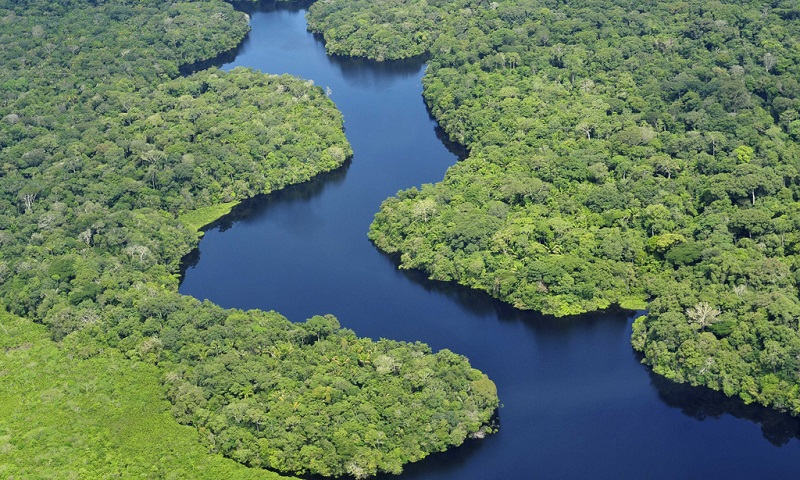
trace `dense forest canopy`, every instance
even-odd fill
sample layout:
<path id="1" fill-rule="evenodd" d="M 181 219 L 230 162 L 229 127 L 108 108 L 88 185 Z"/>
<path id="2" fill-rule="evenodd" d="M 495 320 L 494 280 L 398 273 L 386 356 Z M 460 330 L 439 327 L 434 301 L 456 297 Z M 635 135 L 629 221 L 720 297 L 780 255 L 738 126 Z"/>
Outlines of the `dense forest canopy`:
<path id="1" fill-rule="evenodd" d="M 438 280 L 457 281 L 525 309 L 565 316 L 617 306 L 649 311 L 634 323 L 632 343 L 655 372 L 672 380 L 705 386 L 796 414 L 800 413 L 800 301 L 798 297 L 800 237 L 800 7 L 795 1 L 721 1 L 499 0 L 320 0 L 309 8 L 309 28 L 324 35 L 329 52 L 383 60 L 429 54 L 424 94 L 432 113 L 452 139 L 466 145 L 470 156 L 450 169 L 441 183 L 402 192 L 382 205 L 369 234 L 379 249 L 398 254 L 402 268 L 419 268 Z M 196 427 L 206 445 L 242 463 L 287 471 L 358 476 L 399 471 L 403 465 L 483 431 L 498 402 L 493 383 L 448 350 L 434 354 L 424 345 L 361 339 L 327 315 L 294 325 L 276 313 L 229 311 L 176 294 L 178 264 L 196 242 L 195 222 L 181 220 L 260 193 L 266 193 L 341 165 L 352 152 L 341 131 L 341 118 L 322 90 L 305 81 L 242 70 L 225 73 L 214 69 L 180 78 L 178 68 L 234 48 L 247 32 L 247 17 L 224 2 L 90 1 L 44 2 L 0 0 L 0 298 L 10 311 L 44 323 L 60 347 L 36 339 L 37 350 L 79 362 L 125 361 L 161 376 L 176 419 Z M 7 345 L 3 364 L 12 365 L 25 350 L 13 342 Z M 19 441 L 0 432 L 3 452 L 14 451 Z M 392 406 L 375 392 L 392 392 Z M 33 335 L 30 324 L 13 330 Z"/>
<path id="2" fill-rule="evenodd" d="M 800 118 L 800 6 L 794 1 L 549 1 L 545 0 L 366 2 L 327 0 L 310 7 L 310 26 L 324 34 L 333 52 L 361 54 L 373 58 L 399 58 L 426 52 L 431 56 L 423 91 L 431 111 L 452 138 L 467 145 L 470 157 L 451 168 L 441 183 L 407 191 L 383 203 L 369 235 L 380 249 L 398 254 L 403 268 L 420 268 L 436 280 L 454 280 L 521 307 L 564 317 L 617 305 L 650 311 L 634 324 L 633 344 L 657 373 L 677 381 L 703 385 L 796 414 L 800 412 L 798 390 L 800 307 L 798 297 Z"/>
<path id="3" fill-rule="evenodd" d="M 45 324 L 58 346 L 37 339 L 37 350 L 77 363 L 62 375 L 75 375 L 88 365 L 112 365 L 143 370 L 148 392 L 169 397 L 176 420 L 194 426 L 207 448 L 244 464 L 289 472 L 365 477 L 383 471 L 398 473 L 404 464 L 461 443 L 469 436 L 490 432 L 489 421 L 498 404 L 494 383 L 449 350 L 433 353 L 426 345 L 358 338 L 331 316 L 318 316 L 296 325 L 274 312 L 228 310 L 177 294 L 179 262 L 197 243 L 197 227 L 237 201 L 303 181 L 342 165 L 353 154 L 342 130 L 342 118 L 323 90 L 309 81 L 239 69 L 227 73 L 214 69 L 179 77 L 180 67 L 210 58 L 237 45 L 248 31 L 247 16 L 221 1 L 163 2 L 153 0 L 75 1 L 65 2 L 0 2 L 0 218 L 0 299 L 9 312 Z M 90 463 L 95 472 L 125 472 L 105 463 L 118 461 L 102 457 Z M 31 453 L 25 438 L 2 436 L 4 444 Z M 3 365 L 15 366 L 19 359 L 13 354 L 3 357 Z M 153 374 L 163 377 L 162 391 L 152 385 Z M 174 462 L 190 469 L 191 454 Z M 114 376 L 100 380 L 106 388 L 114 388 Z M 13 331 L 32 332 L 31 325 Z"/>

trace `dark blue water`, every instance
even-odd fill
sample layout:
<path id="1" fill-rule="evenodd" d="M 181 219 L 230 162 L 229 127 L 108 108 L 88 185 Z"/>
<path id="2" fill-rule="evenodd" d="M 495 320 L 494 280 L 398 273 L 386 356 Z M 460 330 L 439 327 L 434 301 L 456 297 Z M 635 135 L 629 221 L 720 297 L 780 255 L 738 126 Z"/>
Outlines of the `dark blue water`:
<path id="1" fill-rule="evenodd" d="M 505 307 L 483 294 L 455 286 L 430 282 L 418 274 L 398 271 L 393 260 L 377 251 L 366 238 L 368 227 L 381 202 L 399 190 L 439 180 L 458 157 L 443 144 L 421 98 L 422 61 L 379 63 L 325 56 L 323 44 L 306 31 L 303 9 L 253 12 L 252 31 L 233 62 L 223 67 L 246 66 L 275 74 L 291 73 L 332 89 L 332 98 L 344 115 L 347 135 L 356 154 L 348 166 L 313 182 L 247 203 L 205 235 L 193 266 L 188 268 L 180 292 L 230 307 L 276 310 L 297 322 L 315 314 L 331 313 L 361 336 L 426 342 L 435 350 L 447 348 L 464 355 L 496 382 L 502 402 L 499 433 L 407 467 L 403 478 L 426 479 L 623 478 L 794 478 L 800 471 L 800 428 L 794 419 L 703 390 L 674 385 L 650 374 L 638 361 L 629 343 L 631 315 L 609 313 L 559 321 Z"/>

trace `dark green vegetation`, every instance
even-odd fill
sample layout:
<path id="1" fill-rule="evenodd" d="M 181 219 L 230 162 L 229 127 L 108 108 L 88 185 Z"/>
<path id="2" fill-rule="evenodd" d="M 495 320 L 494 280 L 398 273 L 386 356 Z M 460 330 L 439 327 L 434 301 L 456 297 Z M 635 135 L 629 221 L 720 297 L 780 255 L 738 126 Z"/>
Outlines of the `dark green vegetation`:
<path id="1" fill-rule="evenodd" d="M 290 471 L 363 477 L 382 471 L 399 472 L 402 464 L 458 444 L 485 427 L 498 403 L 493 383 L 449 350 L 432 354 L 425 345 L 360 339 L 331 317 L 315 317 L 304 324 L 292 324 L 276 313 L 230 311 L 177 294 L 180 259 L 197 245 L 197 228 L 227 211 L 230 203 L 296 183 L 341 166 L 352 153 L 342 131 L 342 118 L 323 91 L 310 82 L 238 69 L 228 74 L 214 69 L 179 78 L 178 67 L 212 57 L 237 45 L 247 30 L 246 16 L 219 2 L 116 1 L 26 2 L 0 1 L 0 267 L 0 300 L 10 312 L 44 323 L 58 345 L 44 342 L 35 326 L 15 326 L 7 347 L 20 352 L 17 335 L 34 335 L 29 374 L 43 376 L 56 371 L 64 387 L 53 386 L 53 405 L 31 412 L 29 421 L 41 426 L 49 441 L 25 443 L 23 454 L 33 459 L 51 455 L 54 441 L 60 463 L 51 465 L 56 476 L 159 475 L 161 471 L 190 472 L 205 468 L 195 446 L 181 452 L 187 433 L 176 425 L 164 426 L 165 442 L 175 437 L 169 456 L 118 412 L 142 404 L 146 392 L 153 408 L 136 414 L 141 422 L 163 421 L 164 388 L 179 422 L 193 425 L 210 452 L 222 453 L 248 465 Z M 138 390 L 104 413 L 101 398 L 114 398 L 126 388 Z M 15 376 L 21 357 L 4 356 L 0 370 Z M 22 378 L 21 402 L 45 387 Z M 0 452 L 14 454 L 21 440 L 10 430 Z M 214 456 L 207 467 L 233 471 L 236 467 Z M 109 369 L 106 375 L 82 378 L 91 369 Z M 12 474 L 40 475 L 25 464 Z M 93 454 L 85 463 L 74 460 L 87 450 Z M 155 374 L 165 379 L 161 392 L 153 382 Z M 108 424 L 90 418 L 109 414 Z M 75 404 L 64 401 L 77 390 Z"/>
<path id="2" fill-rule="evenodd" d="M 312 472 L 327 476 L 349 474 L 359 479 L 383 471 L 400 474 L 404 463 L 423 459 L 428 453 L 461 444 L 468 435 L 487 430 L 486 424 L 497 406 L 495 385 L 484 375 L 470 367 L 464 358 L 445 350 L 432 355 L 428 346 L 383 340 L 358 339 L 352 331 L 341 329 L 333 316 L 316 316 L 297 326 L 275 313 L 227 311 L 205 304 L 194 310 L 185 306 L 175 311 L 194 312 L 191 319 L 176 313 L 167 321 L 177 328 L 166 328 L 160 337 L 139 342 L 133 355 L 168 357 L 177 365 L 166 377 L 177 420 L 199 426 L 201 434 L 206 435 L 213 447 L 248 465 L 262 465 L 283 471 Z"/>
<path id="3" fill-rule="evenodd" d="M 315 2 L 309 9 L 308 20 L 309 30 L 322 34 L 325 40 L 326 50 L 334 54 L 364 57 L 379 60 L 400 59 L 422 54 L 427 52 L 439 31 L 438 21 L 445 15 L 440 6 L 449 6 L 448 2 L 414 2 L 355 0 L 345 1 L 323 1 Z"/>
<path id="4" fill-rule="evenodd" d="M 618 304 L 627 308 L 649 308 L 649 315 L 636 321 L 632 343 L 656 372 L 677 381 L 703 385 L 796 414 L 800 412 L 798 373 L 800 366 L 800 302 L 798 296 L 800 237 L 800 178 L 800 8 L 796 2 L 713 1 L 709 2 L 584 0 L 576 2 L 524 1 L 347 2 L 334 0 L 313 5 L 311 23 L 333 41 L 332 51 L 361 53 L 374 58 L 416 55 L 423 44 L 432 57 L 425 81 L 425 97 L 433 113 L 452 138 L 468 146 L 469 158 L 450 169 L 442 183 L 404 192 L 384 203 L 369 236 L 382 250 L 399 253 L 402 268 L 423 268 L 433 279 L 458 281 L 521 307 L 564 317 Z"/>

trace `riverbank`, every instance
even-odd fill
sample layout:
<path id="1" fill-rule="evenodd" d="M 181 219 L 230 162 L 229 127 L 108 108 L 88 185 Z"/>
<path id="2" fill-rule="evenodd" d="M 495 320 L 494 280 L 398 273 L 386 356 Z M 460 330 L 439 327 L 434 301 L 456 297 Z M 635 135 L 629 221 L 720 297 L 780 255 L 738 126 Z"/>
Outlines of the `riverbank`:
<path id="1" fill-rule="evenodd" d="M 763 438 L 759 425 L 735 418 L 740 412 L 723 406 L 704 418 L 689 390 L 665 391 L 640 363 L 630 344 L 632 316 L 612 311 L 559 319 L 516 310 L 481 293 L 450 283 L 428 281 L 425 274 L 409 270 L 397 271 L 395 261 L 377 251 L 364 235 L 381 202 L 402 189 L 440 181 L 457 159 L 436 140 L 435 128 L 421 99 L 423 66 L 354 60 L 327 56 L 323 45 L 307 32 L 302 12 L 253 13 L 254 28 L 234 65 L 249 65 L 267 71 L 290 72 L 332 89 L 332 98 L 343 113 L 355 157 L 345 174 L 324 182 L 297 187 L 269 197 L 247 209 L 247 215 L 208 231 L 200 245 L 200 262 L 189 271 L 180 291 L 241 308 L 275 308 L 296 321 L 322 311 L 336 314 L 344 326 L 374 339 L 385 338 L 425 341 L 434 351 L 445 348 L 468 355 L 472 364 L 492 377 L 505 404 L 499 413 L 502 429 L 491 437 L 408 466 L 402 478 L 447 479 L 524 478 L 539 470 L 564 478 L 628 478 L 647 470 L 658 478 L 682 477 L 711 468 L 732 478 L 790 475 L 799 465 L 792 446 L 797 445 L 796 435 L 787 434 L 788 448 L 778 448 Z M 779 430 L 794 431 L 796 419 L 778 415 L 783 420 L 764 429 L 764 436 Z M 460 193 L 472 194 L 468 182 Z"/>

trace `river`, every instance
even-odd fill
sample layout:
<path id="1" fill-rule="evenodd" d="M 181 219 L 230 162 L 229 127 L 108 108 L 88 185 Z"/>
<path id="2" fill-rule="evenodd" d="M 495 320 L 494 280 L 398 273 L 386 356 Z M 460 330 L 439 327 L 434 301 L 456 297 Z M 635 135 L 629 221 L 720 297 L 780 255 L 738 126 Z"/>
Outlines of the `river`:
<path id="1" fill-rule="evenodd" d="M 322 42 L 306 30 L 303 8 L 291 7 L 250 12 L 252 31 L 224 69 L 245 66 L 275 74 L 290 73 L 331 89 L 331 98 L 344 114 L 346 133 L 356 155 L 346 167 L 309 183 L 247 202 L 208 231 L 186 272 L 180 292 L 230 307 L 276 310 L 296 322 L 324 312 L 337 315 L 342 325 L 362 336 L 426 342 L 435 350 L 447 348 L 463 355 L 496 382 L 502 404 L 499 433 L 406 467 L 403 479 L 650 478 L 793 478 L 800 469 L 800 423 L 788 416 L 742 403 L 706 390 L 671 384 L 651 374 L 638 360 L 629 343 L 632 314 L 605 313 L 558 320 L 509 308 L 481 293 L 453 285 L 430 282 L 418 273 L 398 271 L 394 259 L 380 253 L 366 238 L 368 227 L 382 200 L 403 189 L 441 180 L 448 166 L 458 161 L 458 149 L 445 144 L 421 97 L 424 60 L 382 63 L 326 56 Z"/>

